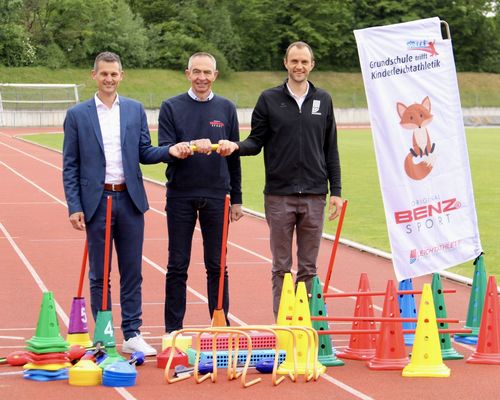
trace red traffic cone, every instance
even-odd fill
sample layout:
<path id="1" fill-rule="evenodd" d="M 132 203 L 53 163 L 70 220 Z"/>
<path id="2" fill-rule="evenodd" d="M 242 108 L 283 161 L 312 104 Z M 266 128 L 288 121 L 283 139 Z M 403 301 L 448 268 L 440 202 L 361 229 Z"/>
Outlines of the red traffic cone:
<path id="1" fill-rule="evenodd" d="M 406 351 L 401 322 L 387 322 L 383 321 L 381 324 L 381 329 L 378 337 L 375 356 L 367 363 L 368 368 L 376 370 L 402 370 L 408 364 L 409 360 Z M 387 286 L 382 315 L 382 317 L 395 318 L 400 318 L 399 304 L 397 299 L 398 297 L 395 285 L 393 280 L 389 280 Z"/>
<path id="2" fill-rule="evenodd" d="M 349 344 L 347 348 L 337 354 L 337 357 L 346 359 L 363 360 L 370 360 L 375 354 L 375 349 L 377 334 L 360 334 L 352 333 L 350 339 Z M 371 296 L 358 296 L 356 301 L 354 317 L 374 317 L 373 305 Z M 354 321 L 352 325 L 352 330 L 362 330 L 371 329 L 375 330 L 376 326 L 374 321 Z M 358 292 L 370 292 L 367 274 L 366 273 L 362 273 L 359 280 Z"/>
<path id="3" fill-rule="evenodd" d="M 489 364 L 500 365 L 500 305 L 495 276 L 490 276 L 488 282 L 485 297 L 476 351 L 467 359 L 466 363 Z"/>

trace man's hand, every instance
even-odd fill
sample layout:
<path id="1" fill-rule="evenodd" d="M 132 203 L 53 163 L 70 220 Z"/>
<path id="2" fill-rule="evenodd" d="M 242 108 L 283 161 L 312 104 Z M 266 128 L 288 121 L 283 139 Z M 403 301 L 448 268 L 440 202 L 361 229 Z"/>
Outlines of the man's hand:
<path id="1" fill-rule="evenodd" d="M 181 159 L 185 159 L 193 154 L 193 152 L 188 142 L 179 142 L 169 148 L 169 154 L 174 157 Z"/>
<path id="2" fill-rule="evenodd" d="M 230 210 L 230 218 L 231 222 L 235 222 L 239 220 L 244 215 L 242 209 L 242 205 L 240 204 L 232 204 Z"/>
<path id="3" fill-rule="evenodd" d="M 342 197 L 334 196 L 330 196 L 329 205 L 329 221 L 333 220 L 338 217 L 342 208 L 343 202 L 341 198 Z"/>
<path id="4" fill-rule="evenodd" d="M 239 146 L 234 142 L 232 142 L 228 140 L 219 140 L 218 145 L 219 143 L 219 146 L 217 150 L 217 154 L 218 152 L 220 156 L 227 156 L 231 155 L 234 151 L 239 150 Z"/>
<path id="5" fill-rule="evenodd" d="M 199 153 L 203 153 L 209 156 L 212 152 L 212 144 L 210 140 L 211 139 L 198 139 L 190 142 L 190 145 L 192 145 L 196 146 L 196 152 Z"/>
<path id="6" fill-rule="evenodd" d="M 82 212 L 77 212 L 72 214 L 68 217 L 74 229 L 82 231 L 85 230 L 85 226 L 84 213 Z"/>

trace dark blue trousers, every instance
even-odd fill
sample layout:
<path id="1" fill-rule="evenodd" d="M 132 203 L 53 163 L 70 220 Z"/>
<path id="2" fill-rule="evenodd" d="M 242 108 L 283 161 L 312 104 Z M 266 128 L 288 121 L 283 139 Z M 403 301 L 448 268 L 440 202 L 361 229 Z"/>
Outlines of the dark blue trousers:
<path id="1" fill-rule="evenodd" d="M 127 191 L 119 192 L 109 192 L 105 190 L 95 215 L 86 224 L 89 253 L 89 272 L 92 313 L 95 321 L 98 311 L 102 308 L 105 235 L 106 201 L 108 195 L 112 196 L 111 247 L 110 252 L 110 273 L 111 271 L 111 250 L 114 244 L 117 256 L 120 279 L 121 326 L 123 335 L 126 340 L 140 333 L 139 329 L 142 324 L 142 294 L 141 290 L 142 278 L 142 251 L 144 235 L 144 216 L 134 205 Z M 111 310 L 111 286 L 109 286 L 107 310 Z"/>
<path id="2" fill-rule="evenodd" d="M 168 198 L 166 210 L 169 242 L 168 248 L 169 252 L 166 280 L 165 315 L 165 326 L 166 332 L 182 329 L 186 306 L 186 291 L 192 244 L 192 238 L 197 219 L 199 220 L 203 240 L 204 260 L 207 277 L 207 293 L 210 318 L 217 306 L 220 271 L 220 263 L 224 209 L 224 199 L 201 198 L 197 197 L 184 198 Z M 227 268 L 226 267 L 224 280 L 223 308 L 227 319 L 229 305 Z"/>

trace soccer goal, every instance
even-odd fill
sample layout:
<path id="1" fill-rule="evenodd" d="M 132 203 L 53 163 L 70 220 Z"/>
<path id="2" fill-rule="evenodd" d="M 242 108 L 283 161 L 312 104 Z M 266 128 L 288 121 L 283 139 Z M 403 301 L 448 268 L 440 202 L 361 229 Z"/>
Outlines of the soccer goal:
<path id="1" fill-rule="evenodd" d="M 38 84 L 16 83 L 0 83 L 0 126 L 54 126 L 61 125 L 67 108 L 79 102 L 79 88 L 84 85 L 72 84 Z"/>

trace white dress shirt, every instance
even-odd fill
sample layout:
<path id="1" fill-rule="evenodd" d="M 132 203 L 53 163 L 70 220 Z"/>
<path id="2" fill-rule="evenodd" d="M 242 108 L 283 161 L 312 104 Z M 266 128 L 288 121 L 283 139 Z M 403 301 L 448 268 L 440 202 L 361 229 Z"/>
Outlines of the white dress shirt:
<path id="1" fill-rule="evenodd" d="M 209 101 L 214 97 L 214 93 L 211 91 L 208 97 L 204 100 L 200 99 L 194 92 L 192 88 L 190 88 L 189 87 L 188 94 L 192 99 L 200 102 Z"/>
<path id="2" fill-rule="evenodd" d="M 296 95 L 291 89 L 287 82 L 287 84 L 286 85 L 292 97 L 294 98 L 298 105 L 299 109 L 300 110 L 309 90 L 309 84 L 310 83 L 306 82 L 307 84 L 306 88 L 305 93 L 301 96 Z"/>
<path id="3" fill-rule="evenodd" d="M 96 93 L 95 99 L 100 128 L 101 130 L 104 148 L 106 163 L 106 170 L 105 183 L 120 184 L 125 182 L 122 159 L 120 131 L 120 111 L 119 96 L 117 95 L 113 103 L 111 108 L 109 108 L 100 100 Z"/>

